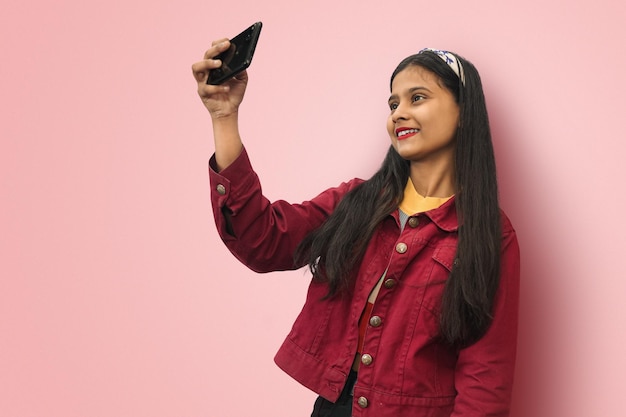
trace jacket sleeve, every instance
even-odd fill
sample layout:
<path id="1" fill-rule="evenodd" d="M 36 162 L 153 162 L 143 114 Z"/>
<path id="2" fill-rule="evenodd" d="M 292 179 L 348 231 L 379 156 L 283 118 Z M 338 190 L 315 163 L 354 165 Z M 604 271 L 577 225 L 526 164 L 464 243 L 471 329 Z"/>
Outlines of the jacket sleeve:
<path id="1" fill-rule="evenodd" d="M 474 344 L 460 351 L 455 372 L 456 397 L 453 417 L 505 417 L 509 415 L 515 363 L 517 339 L 520 269 L 519 248 L 516 235 L 509 221 L 505 216 L 502 249 L 502 261 L 500 285 L 496 297 L 493 320 L 492 324 L 484 336 Z"/>
<path id="2" fill-rule="evenodd" d="M 218 173 L 213 155 L 209 163 L 209 174 L 213 214 L 219 235 L 227 247 L 244 265 L 257 272 L 296 269 L 304 265 L 295 265 L 293 255 L 297 246 L 308 233 L 320 226 L 334 209 L 344 195 L 362 181 L 354 180 L 323 192 L 312 200 L 298 204 L 291 204 L 281 200 L 271 202 L 263 196 L 260 181 L 253 169 L 245 148 L 238 159 Z"/>

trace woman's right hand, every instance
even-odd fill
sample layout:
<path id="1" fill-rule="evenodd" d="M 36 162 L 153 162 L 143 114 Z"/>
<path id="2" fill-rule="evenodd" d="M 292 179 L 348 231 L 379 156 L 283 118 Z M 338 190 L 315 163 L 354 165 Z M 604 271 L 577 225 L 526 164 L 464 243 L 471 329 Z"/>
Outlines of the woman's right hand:
<path id="1" fill-rule="evenodd" d="M 222 39 L 212 42 L 212 47 L 207 50 L 204 55 L 204 59 L 192 65 L 192 71 L 198 85 L 198 93 L 203 103 L 210 113 L 213 120 L 224 118 L 236 115 L 243 98 L 247 84 L 248 79 L 247 72 L 244 71 L 220 85 L 210 85 L 206 83 L 210 71 L 220 67 L 222 62 L 213 58 L 230 47 L 230 43 L 228 39 Z"/>

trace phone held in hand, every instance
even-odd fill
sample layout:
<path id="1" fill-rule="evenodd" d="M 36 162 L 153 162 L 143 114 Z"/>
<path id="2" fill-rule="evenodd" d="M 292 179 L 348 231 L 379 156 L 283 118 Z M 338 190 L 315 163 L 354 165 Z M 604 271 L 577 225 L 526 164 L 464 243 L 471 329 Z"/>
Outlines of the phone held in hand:
<path id="1" fill-rule="evenodd" d="M 244 70 L 250 66 L 261 30 L 262 26 L 262 22 L 256 22 L 239 34 L 230 40 L 230 48 L 214 58 L 222 61 L 221 67 L 210 71 L 206 84 L 216 85 L 221 84 Z"/>

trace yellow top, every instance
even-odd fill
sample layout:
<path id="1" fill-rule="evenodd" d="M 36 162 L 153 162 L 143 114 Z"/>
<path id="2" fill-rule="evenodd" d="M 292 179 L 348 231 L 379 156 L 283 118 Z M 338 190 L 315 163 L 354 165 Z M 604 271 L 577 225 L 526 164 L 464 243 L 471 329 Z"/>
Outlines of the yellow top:
<path id="1" fill-rule="evenodd" d="M 409 216 L 437 208 L 449 200 L 453 196 L 440 198 L 441 197 L 423 197 L 417 192 L 409 176 L 404 192 L 403 199 L 399 206 L 400 210 Z"/>

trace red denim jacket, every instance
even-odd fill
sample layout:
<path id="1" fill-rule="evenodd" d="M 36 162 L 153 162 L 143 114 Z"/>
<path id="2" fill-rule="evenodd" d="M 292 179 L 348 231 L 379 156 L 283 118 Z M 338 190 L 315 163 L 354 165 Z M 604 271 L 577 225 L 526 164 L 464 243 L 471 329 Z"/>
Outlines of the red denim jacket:
<path id="1" fill-rule="evenodd" d="M 515 231 L 503 213 L 502 274 L 490 328 L 477 343 L 456 351 L 437 341 L 441 294 L 454 260 L 457 241 L 457 219 L 453 198 L 439 208 L 411 217 L 401 232 L 397 210 L 384 220 L 371 239 L 351 291 L 341 296 L 322 300 L 327 291 L 326 284 L 311 282 L 304 307 L 275 358 L 277 365 L 299 382 L 330 401 L 337 400 L 353 363 L 357 345 L 359 320 L 371 291 L 386 270 L 385 280 L 377 298 L 365 336 L 363 353 L 368 356 L 360 367 L 354 391 L 353 416 L 391 417 L 508 416 L 515 364 L 519 287 L 519 250 Z M 218 174 L 212 158 L 209 171 L 214 216 L 219 234 L 230 251 L 243 263 L 256 272 L 297 269 L 293 259 L 294 250 L 304 236 L 323 222 L 347 192 L 363 181 L 356 179 L 325 191 L 313 199 L 301 204 L 290 204 L 284 201 L 269 202 L 262 194 L 260 184 L 245 150 L 235 162 Z"/>

